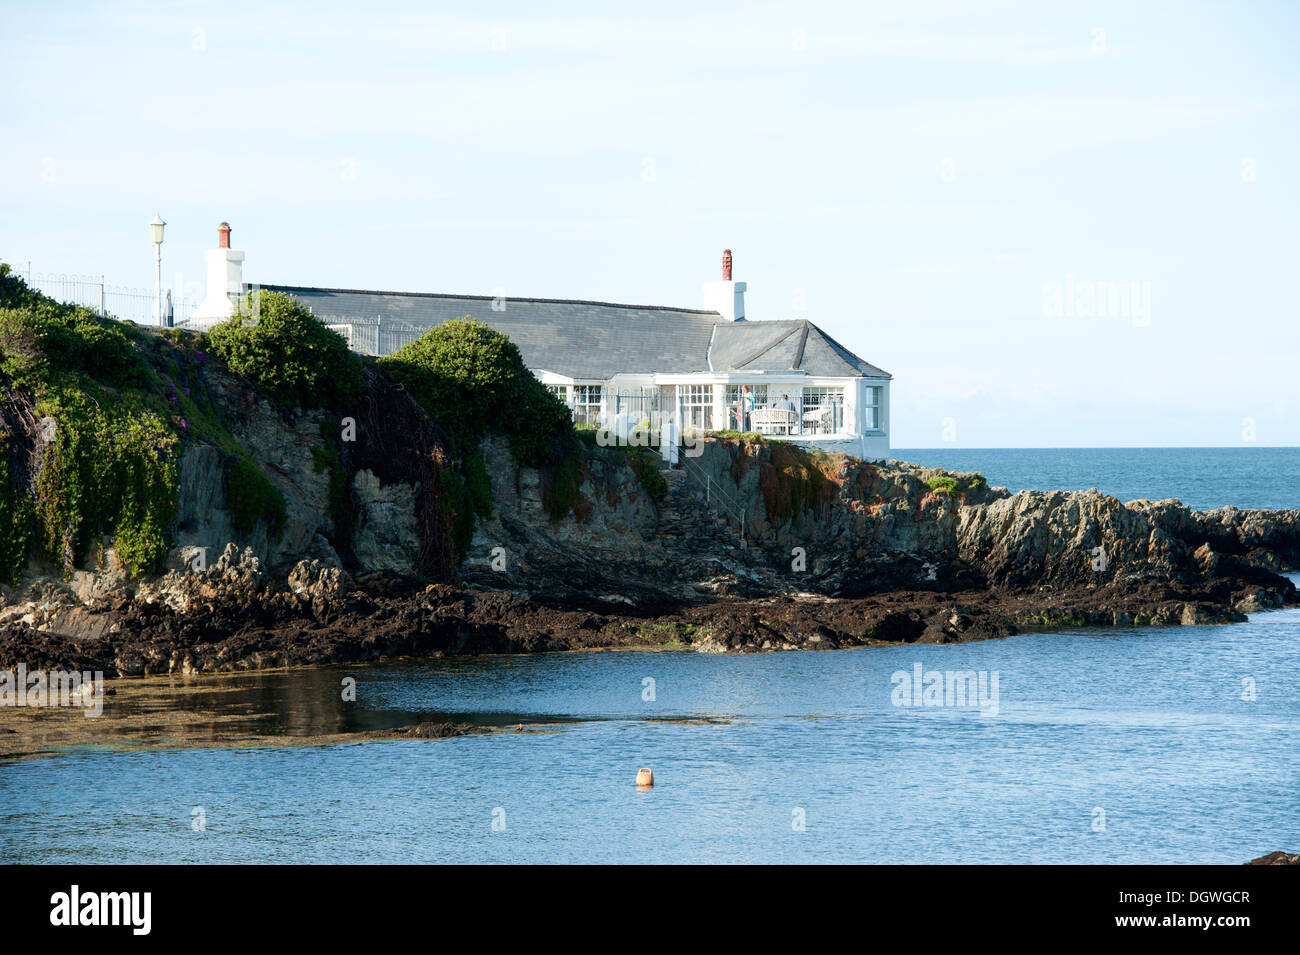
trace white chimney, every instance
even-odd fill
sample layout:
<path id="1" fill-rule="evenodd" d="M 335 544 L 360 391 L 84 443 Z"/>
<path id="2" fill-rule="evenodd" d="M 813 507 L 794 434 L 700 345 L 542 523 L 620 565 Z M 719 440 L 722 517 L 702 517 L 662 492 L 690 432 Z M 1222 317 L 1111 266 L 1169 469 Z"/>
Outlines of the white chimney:
<path id="1" fill-rule="evenodd" d="M 238 298 L 243 292 L 242 266 L 245 258 L 244 252 L 230 249 L 230 225 L 223 221 L 219 227 L 219 248 L 204 252 L 207 271 L 206 296 L 191 315 L 190 324 L 208 326 L 224 320 L 234 313 Z"/>
<path id="2" fill-rule="evenodd" d="M 744 298 L 746 283 L 732 281 L 732 251 L 728 249 L 723 252 L 723 268 L 722 281 L 707 282 L 703 283 L 703 296 L 705 309 L 719 312 L 727 321 L 741 321 L 745 319 Z"/>

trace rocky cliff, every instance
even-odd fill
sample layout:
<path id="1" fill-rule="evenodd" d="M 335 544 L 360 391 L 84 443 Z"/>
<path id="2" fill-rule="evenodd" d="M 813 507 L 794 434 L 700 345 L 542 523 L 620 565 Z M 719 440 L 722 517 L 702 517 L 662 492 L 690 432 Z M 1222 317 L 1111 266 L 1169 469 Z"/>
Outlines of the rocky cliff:
<path id="1" fill-rule="evenodd" d="M 1027 626 L 1218 622 L 1297 600 L 1294 586 L 1279 573 L 1300 566 L 1300 511 L 1190 511 L 1176 501 L 1124 503 L 1096 492 L 1008 491 L 988 486 L 982 476 L 810 453 L 785 442 L 714 437 L 672 469 L 652 449 L 603 446 L 592 434 L 561 466 L 521 467 L 507 438 L 488 433 L 477 447 L 491 493 L 459 555 L 453 541 L 455 469 L 445 436 L 402 387 L 372 367 L 358 399 L 340 412 L 286 408 L 216 362 L 172 370 L 204 395 L 218 439 L 194 431 L 178 447 L 175 518 L 162 574 L 130 575 L 110 535 L 82 561 L 60 567 L 34 560 L 0 596 L 0 663 L 89 666 L 125 674 L 370 659 L 396 654 L 525 650 L 672 644 L 710 650 L 828 647 L 875 642 L 960 640 L 1002 635 Z M 4 417 L 34 487 L 46 462 L 34 413 L 10 387 Z M 237 478 L 243 467 L 263 476 L 269 488 L 253 495 Z"/>
<path id="2" fill-rule="evenodd" d="M 617 596 L 633 590 L 684 601 L 722 594 L 759 595 L 808 592 L 836 598 L 860 597 L 900 590 L 946 591 L 984 589 L 1008 592 L 1137 594 L 1161 586 L 1173 593 L 1205 593 L 1207 601 L 1252 610 L 1291 599 L 1290 582 L 1278 574 L 1300 567 L 1300 511 L 1220 510 L 1196 513 L 1174 500 L 1121 502 L 1098 492 L 1025 491 L 1015 494 L 988 485 L 979 474 L 955 474 L 898 462 L 863 462 L 841 455 L 816 455 L 779 442 L 709 439 L 698 458 L 685 460 L 662 503 L 648 501 L 627 469 L 606 463 L 590 470 L 582 489 L 590 508 L 556 523 L 542 519 L 533 477 L 512 488 L 505 476 L 513 471 L 500 443 L 490 449 L 498 513 L 478 531 L 463 574 L 476 583 L 558 597 L 609 589 Z M 513 556 L 507 566 L 491 571 L 489 556 L 494 546 Z"/>
<path id="3" fill-rule="evenodd" d="M 185 452 L 178 536 L 169 572 L 132 582 L 117 568 L 75 571 L 68 580 L 37 572 L 6 592 L 0 615 L 0 658 L 36 666 L 78 665 L 124 674 L 243 668 L 428 654 L 657 645 L 720 651 L 829 647 L 880 642 L 944 642 L 1004 635 L 1029 626 L 1222 622 L 1297 599 L 1290 581 L 1278 575 L 1300 560 L 1300 511 L 1194 511 L 1172 501 L 1123 503 L 1095 492 L 1005 492 L 974 475 L 813 455 L 776 443 L 715 439 L 654 494 L 623 449 L 590 447 L 583 456 L 569 510 L 557 519 L 547 508 L 547 475 L 517 466 L 504 439 L 489 437 L 481 448 L 492 479 L 492 514 L 479 523 L 461 564 L 428 564 L 429 540 L 443 540 L 421 512 L 438 513 L 437 442 L 414 457 L 430 463 L 424 471 L 378 437 L 350 452 L 346 501 L 330 515 L 328 477 L 317 464 L 323 422 L 313 415 L 281 415 L 260 401 L 232 394 L 236 430 L 286 498 L 286 519 L 277 532 L 262 525 L 241 536 L 200 446 Z M 191 561 L 200 546 L 218 555 L 199 569 Z M 348 513 L 351 533 L 339 534 Z"/>

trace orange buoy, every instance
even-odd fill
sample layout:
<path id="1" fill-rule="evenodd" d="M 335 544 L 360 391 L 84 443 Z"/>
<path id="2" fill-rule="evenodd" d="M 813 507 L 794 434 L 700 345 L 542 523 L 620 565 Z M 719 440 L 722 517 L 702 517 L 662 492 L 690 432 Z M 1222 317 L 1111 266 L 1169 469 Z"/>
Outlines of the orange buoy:
<path id="1" fill-rule="evenodd" d="M 653 774 L 650 768 L 642 768 L 637 771 L 636 783 L 638 787 L 652 787 L 654 784 Z"/>

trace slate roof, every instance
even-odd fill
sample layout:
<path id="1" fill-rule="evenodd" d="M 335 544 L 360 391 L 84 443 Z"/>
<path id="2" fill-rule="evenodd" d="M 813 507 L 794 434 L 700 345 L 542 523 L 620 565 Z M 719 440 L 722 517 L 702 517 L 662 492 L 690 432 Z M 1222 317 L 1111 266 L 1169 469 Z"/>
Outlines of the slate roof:
<path id="1" fill-rule="evenodd" d="M 812 376 L 831 377 L 859 376 L 889 378 L 889 373 L 859 358 L 842 346 L 814 324 L 805 320 L 721 322 L 716 328 L 710 351 L 711 365 L 715 371 L 735 370 L 756 371 L 801 370 Z"/>
<path id="2" fill-rule="evenodd" d="M 620 373 L 673 374 L 727 370 L 768 371 L 801 370 L 813 376 L 840 377 L 850 376 L 889 377 L 888 373 L 858 358 L 808 321 L 726 321 L 715 311 L 570 300 L 506 298 L 504 311 L 493 311 L 493 297 L 262 285 L 263 289 L 290 293 L 310 307 L 317 318 L 327 322 L 363 322 L 380 317 L 384 324 L 423 330 L 468 314 L 507 335 L 518 345 L 527 366 L 535 371 L 550 371 L 570 378 L 606 380 Z"/>

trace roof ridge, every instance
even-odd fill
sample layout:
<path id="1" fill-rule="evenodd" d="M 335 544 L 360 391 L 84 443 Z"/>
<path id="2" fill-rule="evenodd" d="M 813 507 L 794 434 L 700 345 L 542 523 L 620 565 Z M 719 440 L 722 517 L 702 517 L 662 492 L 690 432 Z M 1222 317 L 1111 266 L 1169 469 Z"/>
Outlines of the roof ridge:
<path id="1" fill-rule="evenodd" d="M 810 328 L 812 323 L 804 319 L 798 329 L 799 335 L 796 347 L 796 351 L 789 370 L 797 370 L 801 369 L 802 365 Z"/>
<path id="2" fill-rule="evenodd" d="M 556 299 L 519 296 L 500 296 L 423 292 L 406 292 L 390 290 L 375 290 L 251 283 L 245 283 L 245 289 L 254 287 L 274 291 L 293 291 L 414 297 L 445 299 L 459 299 L 490 302 L 500 298 L 508 302 L 526 302 L 548 304 L 564 304 L 593 305 L 618 308 L 680 312 L 704 315 L 722 315 L 715 309 L 703 309 L 658 305 L 644 305 L 588 300 Z"/>

